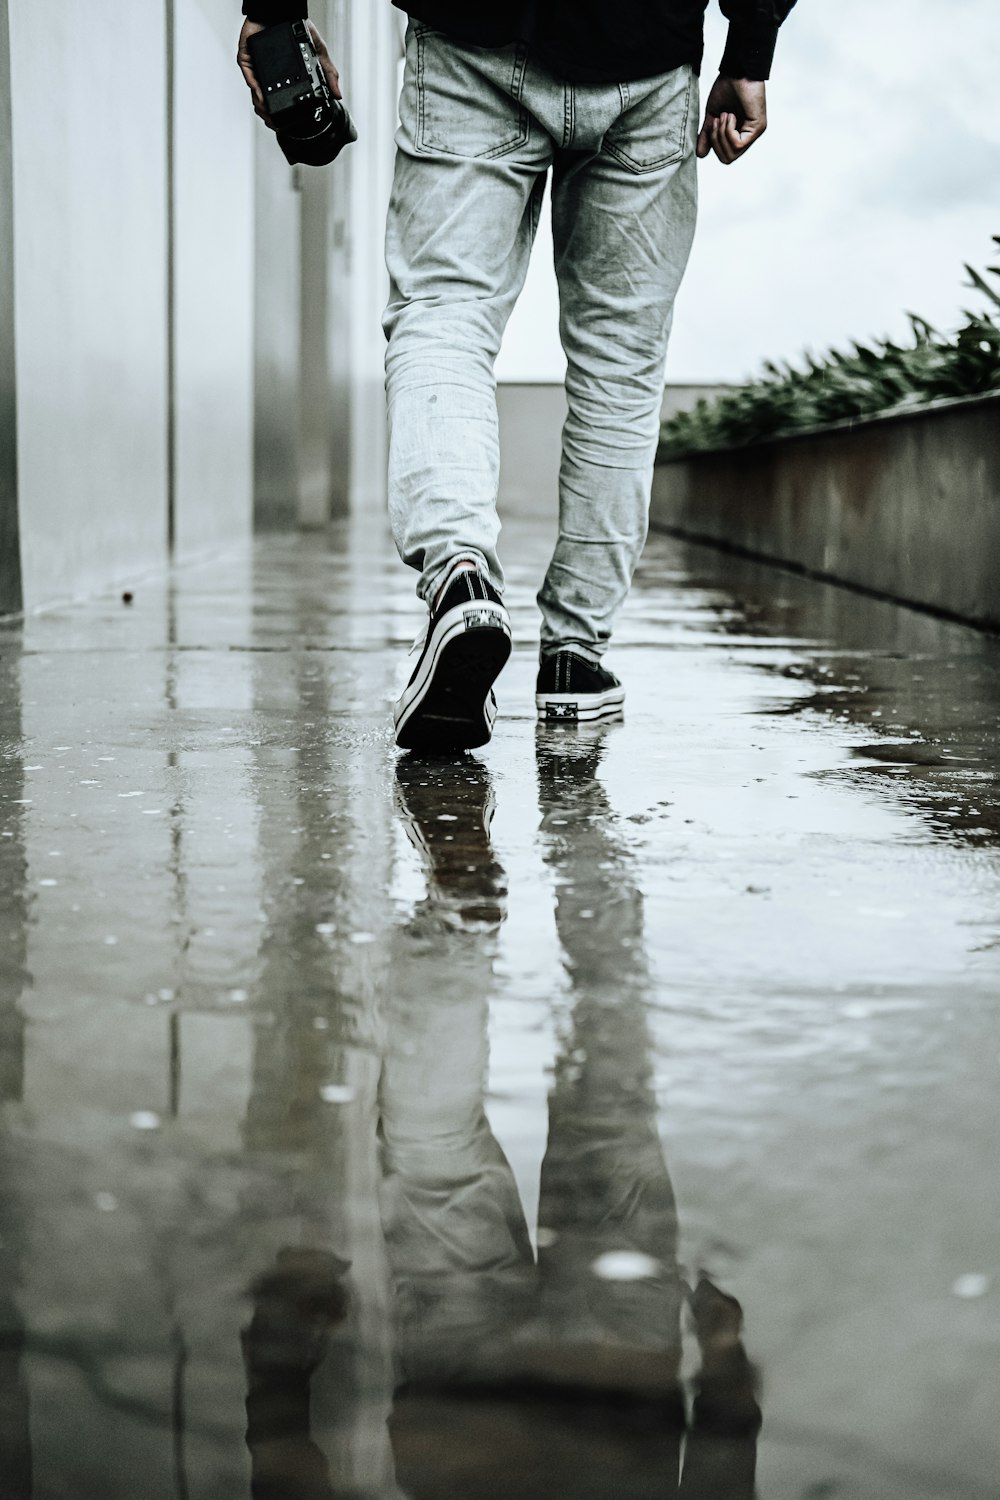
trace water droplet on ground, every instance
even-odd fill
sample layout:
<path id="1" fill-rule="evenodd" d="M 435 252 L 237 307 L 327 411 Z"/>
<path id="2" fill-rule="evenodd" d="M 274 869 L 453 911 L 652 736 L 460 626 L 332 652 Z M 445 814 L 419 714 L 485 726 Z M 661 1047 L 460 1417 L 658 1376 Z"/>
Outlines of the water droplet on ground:
<path id="1" fill-rule="evenodd" d="M 658 1275 L 662 1269 L 660 1261 L 641 1252 L 621 1250 L 604 1253 L 592 1263 L 592 1272 L 600 1279 L 608 1281 L 629 1282 L 652 1278 Z"/>
<path id="2" fill-rule="evenodd" d="M 356 1090 L 348 1085 L 330 1084 L 320 1088 L 320 1096 L 323 1102 L 330 1104 L 347 1104 L 353 1102 L 356 1096 Z"/>
<path id="3" fill-rule="evenodd" d="M 965 1300 L 974 1300 L 985 1296 L 991 1288 L 991 1277 L 980 1273 L 966 1273 L 955 1280 L 952 1287 L 953 1296 Z"/>

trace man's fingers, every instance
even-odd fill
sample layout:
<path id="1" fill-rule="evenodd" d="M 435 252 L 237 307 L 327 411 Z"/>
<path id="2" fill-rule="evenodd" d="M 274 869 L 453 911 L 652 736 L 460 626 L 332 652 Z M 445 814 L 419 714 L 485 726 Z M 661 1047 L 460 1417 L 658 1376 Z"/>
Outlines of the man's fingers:
<path id="1" fill-rule="evenodd" d="M 696 154 L 699 159 L 705 159 L 709 154 L 712 147 L 712 127 L 715 119 L 706 113 L 705 119 L 698 137 L 696 147 Z"/>
<path id="2" fill-rule="evenodd" d="M 254 111 L 271 129 L 275 128 L 269 116 L 262 90 L 250 70 L 241 64 L 241 68 L 248 86 L 251 91 Z"/>
<path id="3" fill-rule="evenodd" d="M 728 133 L 729 141 L 738 154 L 744 154 L 766 130 L 766 120 L 762 119 L 745 121 L 741 126 L 736 126 L 735 118 Z"/>
<path id="4" fill-rule="evenodd" d="M 713 148 L 719 160 L 726 165 L 731 165 L 736 159 L 738 153 L 731 143 L 729 136 L 730 123 L 734 117 L 724 113 L 716 120 L 713 135 Z"/>
<path id="5" fill-rule="evenodd" d="M 751 139 L 744 134 L 747 127 L 741 128 L 737 122 L 735 116 L 728 116 L 724 134 L 725 142 L 731 154 L 730 164 L 736 161 L 749 144 Z"/>
<path id="6" fill-rule="evenodd" d="M 253 72 L 248 55 L 241 48 L 237 61 L 246 83 L 252 94 L 255 111 L 259 114 L 263 112 L 266 117 L 263 93 Z"/>
<path id="7" fill-rule="evenodd" d="M 343 98 L 339 78 L 339 72 L 328 57 L 320 59 L 329 85 L 334 98 L 340 100 Z"/>
<path id="8" fill-rule="evenodd" d="M 237 63 L 252 94 L 254 112 L 272 131 L 277 129 L 269 115 L 264 95 L 254 74 L 249 50 L 246 44 L 246 37 L 262 30 L 262 26 L 246 22 L 237 54 Z M 339 101 L 342 97 L 338 71 L 331 58 L 325 43 L 314 25 L 309 21 L 309 29 L 332 94 Z"/>
<path id="9" fill-rule="evenodd" d="M 333 96 L 339 100 L 343 98 L 340 84 L 339 73 L 331 58 L 326 44 L 312 21 L 307 22 L 311 36 Z"/>
<path id="10" fill-rule="evenodd" d="M 766 130 L 766 119 L 747 121 L 740 125 L 735 115 L 727 113 L 715 118 L 711 134 L 711 148 L 722 163 L 726 165 L 731 165 L 738 161 Z"/>

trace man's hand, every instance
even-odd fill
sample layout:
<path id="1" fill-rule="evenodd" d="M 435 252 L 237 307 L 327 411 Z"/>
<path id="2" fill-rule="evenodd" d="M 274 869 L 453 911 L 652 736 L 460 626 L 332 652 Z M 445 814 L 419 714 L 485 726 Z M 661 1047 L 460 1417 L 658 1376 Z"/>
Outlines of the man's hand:
<path id="1" fill-rule="evenodd" d="M 254 75 L 248 43 L 250 37 L 266 29 L 261 23 L 245 20 L 240 34 L 237 61 L 246 82 L 251 91 L 255 113 L 272 130 L 276 128 L 268 114 L 263 93 Z M 333 96 L 338 99 L 342 99 L 338 70 L 333 63 L 326 45 L 312 22 L 307 22 L 322 67 Z"/>
<path id="2" fill-rule="evenodd" d="M 705 118 L 697 143 L 697 156 L 704 159 L 713 150 L 720 161 L 729 166 L 738 160 L 767 129 L 766 86 L 764 82 L 731 79 L 720 76 L 713 86 L 707 101 Z"/>

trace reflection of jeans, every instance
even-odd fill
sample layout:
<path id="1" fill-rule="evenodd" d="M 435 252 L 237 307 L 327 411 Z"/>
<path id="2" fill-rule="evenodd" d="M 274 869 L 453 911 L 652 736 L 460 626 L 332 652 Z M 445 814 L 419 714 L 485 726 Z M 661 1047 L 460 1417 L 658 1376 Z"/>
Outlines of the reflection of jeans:
<path id="1" fill-rule="evenodd" d="M 487 1122 L 483 1102 L 487 1053 L 485 1000 L 473 994 L 461 999 L 429 994 L 415 1002 L 391 1007 L 379 1099 L 383 1172 L 383 1223 L 395 1288 L 400 1375 L 404 1381 L 461 1379 L 470 1375 L 485 1353 L 523 1320 L 532 1289 L 534 1256 L 512 1171 Z"/>
<path id="2" fill-rule="evenodd" d="M 494 366 L 504 328 L 524 281 L 547 173 L 553 167 L 553 227 L 570 411 L 564 432 L 558 545 L 539 599 L 543 615 L 543 646 L 572 639 L 598 656 L 606 644 L 644 542 L 673 301 L 687 262 L 695 224 L 697 83 L 689 66 L 637 83 L 606 86 L 567 85 L 550 74 L 522 46 L 494 50 L 460 47 L 420 23 L 410 24 L 395 181 L 386 236 L 391 292 L 386 316 L 390 451 L 390 515 L 400 555 L 422 573 L 420 593 L 430 598 L 451 558 L 472 557 L 503 584 L 497 553 L 499 452 Z"/>
<path id="3" fill-rule="evenodd" d="M 622 1441 L 637 1472 L 656 1475 L 656 1494 L 681 1500 L 752 1500 L 759 1413 L 750 1365 L 742 1348 L 740 1306 L 703 1278 L 689 1303 L 702 1361 L 689 1418 L 681 1380 L 681 1313 L 686 1291 L 677 1262 L 677 1208 L 657 1128 L 646 1006 L 651 982 L 645 951 L 642 898 L 598 773 L 606 737 L 543 735 L 537 745 L 544 857 L 557 878 L 557 926 L 572 989 L 549 1100 L 549 1133 L 540 1182 L 538 1259 L 536 1264 L 513 1174 L 488 1124 L 483 1101 L 496 930 L 453 920 L 455 875 L 474 876 L 476 847 L 486 896 L 505 884 L 478 810 L 488 802 L 488 781 L 469 767 L 409 771 L 398 781 L 397 808 L 426 862 L 429 898 L 410 924 L 411 937 L 422 937 L 435 910 L 450 919 L 437 925 L 437 957 L 462 980 L 389 998 L 379 1096 L 383 1227 L 394 1289 L 398 1386 L 391 1427 L 400 1487 L 417 1500 L 443 1493 L 434 1434 L 446 1434 L 453 1494 L 560 1494 L 561 1465 L 573 1474 L 587 1433 L 604 1432 L 588 1450 L 602 1461 Z M 511 1453 L 488 1448 L 506 1434 L 517 1434 Z M 482 966 L 477 986 L 472 953 Z"/>
<path id="4" fill-rule="evenodd" d="M 436 957 L 459 984 L 425 984 L 415 996 L 402 989 L 387 1000 L 385 1048 L 379 1098 L 383 1176 L 383 1223 L 395 1285 L 401 1374 L 407 1381 L 440 1383 L 481 1374 L 523 1333 L 572 1345 L 617 1344 L 677 1351 L 680 1304 L 674 1199 L 655 1124 L 655 1103 L 648 1082 L 648 1038 L 638 984 L 629 981 L 643 961 L 640 909 L 625 924 L 618 954 L 617 987 L 611 997 L 592 998 L 578 981 L 571 1036 L 566 1036 L 550 1101 L 550 1134 L 541 1180 L 539 1223 L 545 1234 L 537 1268 L 513 1174 L 486 1118 L 483 1099 L 488 1062 L 487 1019 L 497 935 L 477 921 L 455 921 L 457 881 L 478 883 L 483 900 L 470 906 L 467 889 L 460 911 L 478 914 L 507 881 L 488 844 L 490 784 L 481 766 L 434 770 L 402 763 L 397 770 L 397 810 L 426 863 L 428 895 L 399 941 L 423 940 L 436 911 Z M 607 1282 L 594 1275 L 594 1262 L 607 1252 L 641 1253 L 660 1268 L 637 1281 Z M 406 948 L 399 947 L 396 967 L 405 972 Z"/>
<path id="5" fill-rule="evenodd" d="M 607 1340 L 663 1350 L 678 1347 L 679 1283 L 676 1271 L 676 1220 L 673 1196 L 647 1097 L 626 1097 L 619 1072 L 633 1041 L 601 1052 L 597 1033 L 578 1028 L 575 1041 L 592 1050 L 593 1061 L 561 1060 L 551 1101 L 549 1145 L 542 1173 L 540 1224 L 553 1241 L 541 1251 L 538 1277 L 513 1172 L 486 1121 L 482 1094 L 487 1056 L 485 1003 L 480 997 L 453 998 L 428 994 L 418 1002 L 392 1007 L 380 1093 L 383 1164 L 383 1220 L 396 1287 L 401 1362 L 404 1379 L 450 1381 L 480 1370 L 530 1320 L 541 1318 L 547 1338 L 592 1345 Z M 640 1251 L 659 1262 L 661 1273 L 636 1282 L 608 1283 L 594 1276 L 594 1262 L 605 1252 Z"/>

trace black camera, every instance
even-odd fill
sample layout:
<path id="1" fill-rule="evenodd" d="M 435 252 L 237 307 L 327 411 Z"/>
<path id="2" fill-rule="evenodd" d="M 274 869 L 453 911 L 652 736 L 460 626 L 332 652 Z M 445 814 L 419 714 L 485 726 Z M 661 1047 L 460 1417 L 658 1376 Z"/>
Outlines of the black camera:
<path id="1" fill-rule="evenodd" d="M 276 128 L 278 143 L 290 165 L 324 166 L 335 160 L 345 146 L 357 140 L 357 132 L 347 108 L 332 95 L 309 30 L 303 20 L 271 26 L 249 38 L 248 44 L 254 73 L 263 93 L 267 110 Z"/>

